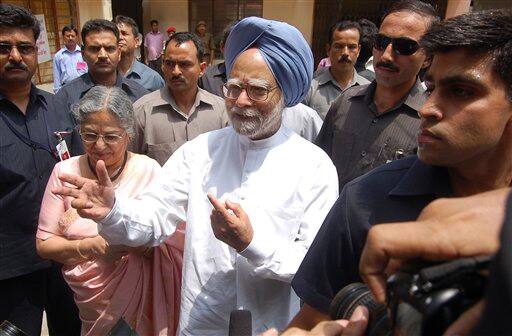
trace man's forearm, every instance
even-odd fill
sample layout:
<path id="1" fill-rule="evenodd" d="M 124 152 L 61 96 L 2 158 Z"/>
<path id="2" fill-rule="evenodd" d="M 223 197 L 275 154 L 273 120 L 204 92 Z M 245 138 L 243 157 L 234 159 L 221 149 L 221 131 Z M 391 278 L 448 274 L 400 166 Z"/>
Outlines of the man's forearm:
<path id="1" fill-rule="evenodd" d="M 305 303 L 301 308 L 299 312 L 292 320 L 287 327 L 287 329 L 294 328 L 299 328 L 305 330 L 310 330 L 316 326 L 319 322 L 330 320 L 330 318 L 328 315 L 321 312 L 312 307 Z"/>

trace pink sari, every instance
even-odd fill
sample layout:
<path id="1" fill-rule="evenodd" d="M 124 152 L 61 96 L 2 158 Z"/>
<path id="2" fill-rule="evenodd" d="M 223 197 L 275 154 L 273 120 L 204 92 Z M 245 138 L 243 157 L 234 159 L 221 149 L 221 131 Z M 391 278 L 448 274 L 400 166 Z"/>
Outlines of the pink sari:
<path id="1" fill-rule="evenodd" d="M 172 335 L 176 333 L 179 316 L 182 260 L 184 241 L 184 226 L 182 226 L 164 243 L 157 247 L 152 248 L 152 253 L 148 256 L 130 253 L 117 260 L 108 262 L 102 259 L 88 261 L 75 265 L 64 265 L 62 269 L 65 279 L 74 293 L 75 301 L 79 309 L 82 322 L 82 335 L 106 335 L 120 318 L 124 318 L 129 325 L 141 335 Z M 90 220 L 80 218 L 74 209 L 70 208 L 70 201 L 50 192 L 53 187 L 62 185 L 58 177 L 61 173 L 71 173 L 91 178 L 85 157 L 74 157 L 56 165 L 49 180 L 42 203 L 37 238 L 44 240 L 56 235 L 72 240 L 98 236 L 97 224 Z M 131 197 L 138 195 L 154 180 L 160 168 L 157 162 L 145 156 L 130 153 L 127 163 L 121 175 L 116 182 L 116 192 Z"/>

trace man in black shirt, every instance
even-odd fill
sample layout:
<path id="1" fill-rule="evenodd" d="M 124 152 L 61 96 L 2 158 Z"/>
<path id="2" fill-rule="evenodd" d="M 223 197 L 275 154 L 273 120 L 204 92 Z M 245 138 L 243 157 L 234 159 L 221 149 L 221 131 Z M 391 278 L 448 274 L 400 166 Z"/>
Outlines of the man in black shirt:
<path id="1" fill-rule="evenodd" d="M 436 198 L 451 196 L 465 196 L 510 186 L 512 181 L 512 75 L 512 13 L 509 9 L 473 13 L 453 18 L 434 25 L 421 39 L 422 47 L 433 56 L 432 64 L 426 75 L 427 90 L 429 97 L 419 112 L 421 119 L 421 127 L 417 137 L 418 143 L 418 157 L 414 156 L 382 166 L 347 184 L 323 224 L 293 280 L 292 285 L 297 294 L 306 302 L 292 324 L 304 328 L 310 328 L 319 321 L 327 318 L 328 307 L 331 300 L 340 289 L 352 282 L 360 281 L 358 264 L 368 231 L 374 224 L 415 220 L 425 206 Z"/>
<path id="2" fill-rule="evenodd" d="M 316 142 L 331 158 L 338 171 L 340 191 L 346 183 L 378 166 L 415 153 L 416 147 L 416 135 L 420 122 L 417 112 L 425 99 L 424 90 L 417 76 L 420 70 L 429 64 L 429 60 L 417 42 L 433 22 L 439 21 L 432 6 L 418 0 L 408 0 L 396 3 L 384 16 L 373 47 L 373 59 L 376 78 L 371 84 L 355 86 L 346 90 L 332 103 Z"/>
<path id="3" fill-rule="evenodd" d="M 8 320 L 29 335 L 40 335 L 43 308 L 47 311 L 49 329 L 52 334 L 67 335 L 80 335 L 80 322 L 70 289 L 63 281 L 60 271 L 60 267 L 42 259 L 36 254 L 35 239 L 41 200 L 50 174 L 59 157 L 56 149 L 57 139 L 52 132 L 73 131 L 72 121 L 66 112 L 55 108 L 52 95 L 36 88 L 31 82 L 37 66 L 37 52 L 36 41 L 40 31 L 37 19 L 24 8 L 1 3 L 0 8 L 0 271 L 0 323 L 4 320 Z M 71 136 L 65 136 L 68 146 L 72 147 Z"/>

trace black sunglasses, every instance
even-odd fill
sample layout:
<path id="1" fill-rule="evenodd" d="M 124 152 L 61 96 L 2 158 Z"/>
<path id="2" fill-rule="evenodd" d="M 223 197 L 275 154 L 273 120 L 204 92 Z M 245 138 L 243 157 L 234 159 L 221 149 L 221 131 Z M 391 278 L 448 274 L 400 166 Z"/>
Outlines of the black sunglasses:
<path id="1" fill-rule="evenodd" d="M 398 55 L 402 55 L 406 56 L 414 54 L 419 48 L 418 42 L 411 39 L 405 37 L 393 38 L 387 36 L 382 34 L 376 34 L 374 38 L 374 48 L 381 51 L 385 50 L 391 42 L 394 52 Z"/>

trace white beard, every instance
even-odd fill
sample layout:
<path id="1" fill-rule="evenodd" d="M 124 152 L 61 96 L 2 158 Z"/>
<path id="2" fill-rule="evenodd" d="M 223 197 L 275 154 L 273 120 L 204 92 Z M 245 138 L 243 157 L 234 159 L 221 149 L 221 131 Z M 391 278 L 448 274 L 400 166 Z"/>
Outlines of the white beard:
<path id="1" fill-rule="evenodd" d="M 232 126 L 237 133 L 244 135 L 250 138 L 259 138 L 263 135 L 265 135 L 275 129 L 279 128 L 281 121 L 281 114 L 285 104 L 282 98 L 266 118 L 255 108 L 240 108 L 234 105 L 230 108 L 229 115 Z"/>

